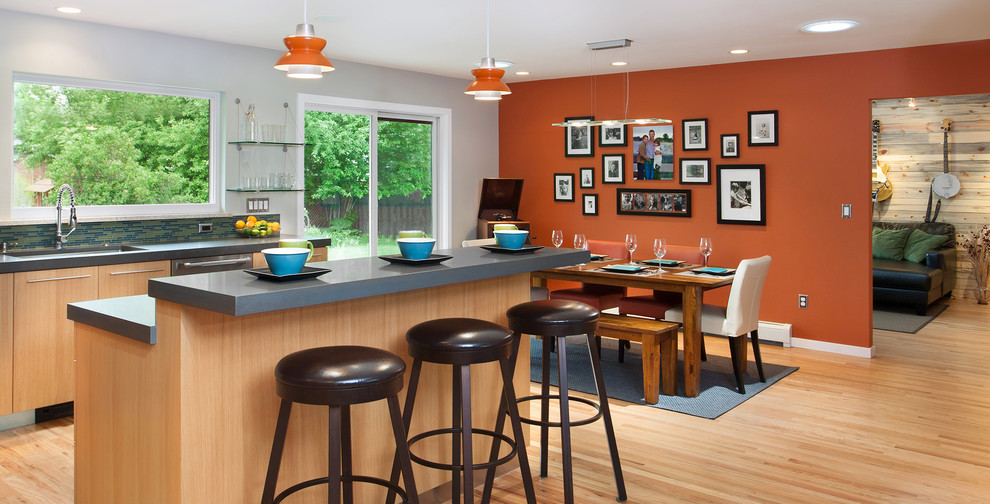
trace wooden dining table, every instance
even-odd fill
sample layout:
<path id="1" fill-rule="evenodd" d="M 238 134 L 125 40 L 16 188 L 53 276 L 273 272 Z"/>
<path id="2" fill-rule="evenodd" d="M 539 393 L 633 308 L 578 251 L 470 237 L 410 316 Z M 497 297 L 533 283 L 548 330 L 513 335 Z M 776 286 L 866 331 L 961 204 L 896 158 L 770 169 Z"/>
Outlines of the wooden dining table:
<path id="1" fill-rule="evenodd" d="M 682 293 L 684 347 L 683 351 L 685 396 L 696 397 L 700 392 L 700 374 L 702 337 L 701 326 L 701 317 L 704 291 L 732 284 L 733 276 L 717 276 L 691 273 L 683 274 L 701 265 L 683 264 L 678 267 L 664 266 L 665 273 L 657 273 L 655 267 L 647 268 L 637 273 L 624 273 L 608 272 L 600 269 L 604 266 L 629 264 L 624 260 L 591 261 L 587 264 L 549 269 L 532 272 L 532 277 L 542 282 L 551 279 L 638 288 Z"/>

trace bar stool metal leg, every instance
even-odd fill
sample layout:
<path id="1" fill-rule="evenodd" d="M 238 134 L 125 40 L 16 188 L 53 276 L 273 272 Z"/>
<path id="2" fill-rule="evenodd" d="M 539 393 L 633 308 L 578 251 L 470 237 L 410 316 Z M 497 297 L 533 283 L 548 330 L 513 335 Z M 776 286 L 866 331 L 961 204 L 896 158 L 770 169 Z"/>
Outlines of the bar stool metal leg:
<path id="1" fill-rule="evenodd" d="M 286 399 L 282 399 L 278 415 L 270 460 L 261 502 L 263 504 L 267 504 L 272 502 L 274 498 L 278 475 L 280 468 L 280 464 L 284 448 L 292 402 Z"/>
<path id="2" fill-rule="evenodd" d="M 418 492 L 415 485 L 407 443 L 408 429 L 403 427 L 405 421 L 400 413 L 399 404 L 397 396 L 390 396 L 387 400 L 391 419 L 391 423 L 397 448 L 396 452 L 396 457 L 398 460 L 405 488 L 410 504 L 419 504 L 418 497 Z M 390 489 L 390 494 L 395 492 Z M 390 498 L 387 502 L 393 502 Z"/>
<path id="3" fill-rule="evenodd" d="M 463 439 L 462 444 L 463 458 L 462 456 L 463 472 L 464 504 L 474 504 L 473 453 L 471 410 L 470 366 L 453 366 L 460 372 L 461 394 L 460 398 L 462 433 Z M 493 443 L 498 441 L 493 439 Z"/>
<path id="4" fill-rule="evenodd" d="M 407 389 L 406 401 L 401 413 L 402 427 L 405 432 L 403 439 L 408 439 L 408 437 L 418 384 L 422 368 L 422 361 L 415 358 L 411 369 Z M 400 460 L 398 452 L 394 458 L 389 481 L 397 484 L 400 472 Z M 396 496 L 396 491 L 389 489 L 386 499 L 386 504 L 393 504 Z M 410 495 L 414 492 L 407 491 Z"/>
<path id="5" fill-rule="evenodd" d="M 596 387 L 598 394 L 607 437 L 618 494 L 617 501 L 625 501 L 627 498 L 615 436 L 607 397 L 605 387 L 600 359 L 595 344 L 594 333 L 587 334 L 590 352 L 596 383 Z"/>
<path id="6" fill-rule="evenodd" d="M 542 337 L 542 358 L 541 411 L 541 429 L 540 433 L 541 445 L 540 474 L 541 479 L 547 477 L 548 471 L 549 416 L 550 382 L 550 362 L 552 347 L 551 342 L 557 341 L 555 337 Z M 516 337 L 521 337 L 521 334 L 516 333 Z"/>
<path id="7" fill-rule="evenodd" d="M 557 342 L 559 403 L 561 431 L 561 443 L 565 504 L 574 504 L 571 448 L 568 391 L 565 336 L 556 337 Z M 548 367 L 548 362 L 543 365 Z"/>
<path id="8" fill-rule="evenodd" d="M 328 480 L 328 504 L 340 504 L 341 464 L 341 407 L 329 406 L 329 428 L 328 455 L 329 459 Z"/>
<path id="9" fill-rule="evenodd" d="M 341 452 L 342 476 L 353 476 L 351 434 L 351 425 L 350 406 L 341 406 Z M 343 503 L 347 504 L 353 504 L 353 482 L 348 478 L 342 480 Z"/>
<path id="10" fill-rule="evenodd" d="M 453 403 L 451 428 L 453 429 L 451 444 L 452 448 L 451 463 L 455 466 L 461 465 L 461 453 L 460 438 L 456 435 L 456 430 L 461 428 L 461 414 L 462 388 L 463 384 L 461 378 L 459 366 L 452 366 Z M 452 477 L 451 481 L 452 493 L 451 504 L 459 504 L 461 491 L 460 487 L 461 479 L 461 472 L 455 467 L 452 471 Z"/>

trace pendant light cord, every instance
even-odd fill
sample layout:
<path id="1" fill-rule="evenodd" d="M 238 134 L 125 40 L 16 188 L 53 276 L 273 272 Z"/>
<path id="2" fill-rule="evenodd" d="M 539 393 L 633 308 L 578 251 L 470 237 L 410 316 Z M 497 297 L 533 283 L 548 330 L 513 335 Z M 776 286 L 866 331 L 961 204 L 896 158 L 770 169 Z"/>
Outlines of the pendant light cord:
<path id="1" fill-rule="evenodd" d="M 308 1 L 307 0 L 303 0 L 303 15 L 304 13 L 303 20 L 303 24 L 307 23 L 308 15 L 307 9 L 307 5 Z"/>
<path id="2" fill-rule="evenodd" d="M 486 28 L 486 57 L 490 58 L 490 41 L 491 25 L 490 6 L 491 0 L 487 0 L 486 5 L 487 5 L 486 14 L 487 19 Z"/>

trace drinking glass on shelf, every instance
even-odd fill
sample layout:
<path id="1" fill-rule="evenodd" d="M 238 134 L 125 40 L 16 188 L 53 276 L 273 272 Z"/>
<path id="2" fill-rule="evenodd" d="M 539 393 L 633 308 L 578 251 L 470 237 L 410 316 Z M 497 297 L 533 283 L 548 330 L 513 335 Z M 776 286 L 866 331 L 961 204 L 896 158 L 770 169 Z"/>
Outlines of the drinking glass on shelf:
<path id="1" fill-rule="evenodd" d="M 587 240 L 584 234 L 575 234 L 574 239 L 574 248 L 581 250 L 587 250 L 588 245 Z M 582 266 L 586 263 L 580 263 L 579 266 Z"/>
<path id="2" fill-rule="evenodd" d="M 636 249 L 638 244 L 637 242 L 637 238 L 635 234 L 629 233 L 631 234 L 626 234 L 625 243 L 625 247 L 629 252 L 630 263 L 632 263 L 632 254 Z"/>
<path id="3" fill-rule="evenodd" d="M 662 269 L 662 259 L 665 255 L 667 251 L 667 243 L 666 239 L 662 238 L 657 238 L 654 240 L 653 249 L 654 254 L 657 258 L 657 263 L 658 265 L 657 274 L 665 273 L 666 271 Z"/>
<path id="4" fill-rule="evenodd" d="M 555 248 L 559 248 L 563 242 L 563 237 L 562 230 L 556 229 L 552 231 L 552 235 L 551 239 L 553 244 Z"/>
<path id="5" fill-rule="evenodd" d="M 708 265 L 708 258 L 712 251 L 711 241 L 710 238 L 703 237 L 700 241 L 699 249 L 700 253 L 704 256 L 704 266 L 707 267 Z"/>

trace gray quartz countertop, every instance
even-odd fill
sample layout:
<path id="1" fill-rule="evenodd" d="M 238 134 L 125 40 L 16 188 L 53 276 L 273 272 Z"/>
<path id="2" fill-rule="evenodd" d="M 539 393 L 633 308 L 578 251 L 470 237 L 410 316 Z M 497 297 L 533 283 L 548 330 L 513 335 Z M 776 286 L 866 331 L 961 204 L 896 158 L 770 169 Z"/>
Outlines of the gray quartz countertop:
<path id="1" fill-rule="evenodd" d="M 150 344 L 156 344 L 155 300 L 146 295 L 123 297 L 71 303 L 67 304 L 67 317 L 71 320 L 95 327 L 145 343 Z"/>
<path id="2" fill-rule="evenodd" d="M 508 254 L 491 252 L 480 247 L 434 251 L 452 258 L 436 265 L 411 265 L 393 264 L 376 257 L 309 263 L 310 267 L 329 268 L 330 272 L 314 278 L 280 282 L 259 279 L 243 271 L 231 271 L 149 280 L 149 295 L 155 298 L 235 316 L 288 309 L 425 288 L 523 273 L 586 262 L 590 257 L 586 250 L 544 248 L 528 254 Z"/>
<path id="3" fill-rule="evenodd" d="M 220 255 L 257 252 L 263 249 L 276 246 L 279 239 L 302 238 L 290 235 L 282 235 L 278 237 L 266 238 L 235 238 L 216 240 L 207 240 L 178 243 L 142 244 L 126 244 L 139 249 L 116 252 L 92 252 L 84 254 L 72 253 L 77 248 L 69 246 L 62 249 L 63 254 L 57 254 L 55 250 L 51 249 L 52 254 L 26 257 L 16 257 L 22 250 L 10 250 L 8 254 L 0 254 L 0 273 L 4 273 L 117 264 L 151 261 L 181 259 Z M 330 238 L 314 237 L 304 237 L 316 246 L 326 246 L 330 244 Z"/>

